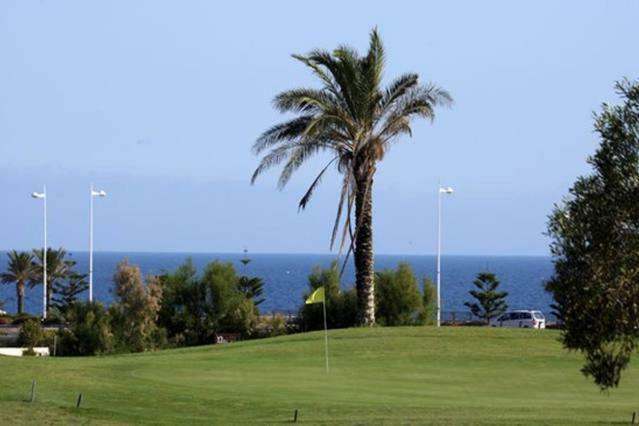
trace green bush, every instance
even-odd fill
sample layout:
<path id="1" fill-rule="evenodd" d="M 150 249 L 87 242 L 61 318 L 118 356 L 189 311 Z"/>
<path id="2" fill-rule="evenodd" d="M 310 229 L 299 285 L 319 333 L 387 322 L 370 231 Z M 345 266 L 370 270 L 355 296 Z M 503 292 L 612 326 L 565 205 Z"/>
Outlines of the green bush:
<path id="1" fill-rule="evenodd" d="M 330 268 L 323 269 L 317 265 L 308 277 L 309 291 L 303 297 L 303 302 L 307 299 L 313 291 L 321 287 L 325 287 L 326 310 L 327 324 L 329 328 L 342 328 L 354 326 L 356 322 L 357 306 L 357 300 L 355 290 L 353 289 L 346 291 L 341 290 L 340 278 L 336 262 L 333 263 Z M 318 330 L 324 328 L 323 308 L 321 303 L 315 304 L 303 304 L 300 309 L 299 316 L 300 325 L 303 330 Z"/>
<path id="2" fill-rule="evenodd" d="M 37 355 L 33 347 L 28 347 L 27 349 L 23 350 L 22 355 L 25 356 L 35 356 Z"/>
<path id="3" fill-rule="evenodd" d="M 190 258 L 174 272 L 165 274 L 160 277 L 160 284 L 162 288 L 162 302 L 158 317 L 158 324 L 166 329 L 169 341 L 176 346 L 186 346 L 211 343 L 216 332 L 237 333 L 244 337 L 252 336 L 256 330 L 259 314 L 257 306 L 262 301 L 261 296 L 263 283 L 260 279 L 238 276 L 232 264 L 215 261 L 208 264 L 200 278 Z"/>
<path id="4" fill-rule="evenodd" d="M 407 263 L 400 263 L 397 270 L 385 270 L 376 274 L 375 291 L 376 305 L 376 319 L 380 325 L 393 326 L 422 324 L 424 320 L 424 307 L 422 297 L 419 292 L 417 280 L 410 267 Z"/>
<path id="5" fill-rule="evenodd" d="M 426 325 L 431 325 L 435 323 L 435 317 L 437 310 L 437 292 L 435 287 L 432 281 L 429 277 L 425 277 L 423 281 L 423 294 L 422 298 L 423 308 L 421 316 L 420 322 Z"/>
<path id="6" fill-rule="evenodd" d="M 12 324 L 14 320 L 14 319 L 12 316 L 8 315 L 0 315 L 0 324 L 3 325 L 8 324 Z"/>
<path id="7" fill-rule="evenodd" d="M 74 302 L 67 307 L 66 318 L 67 327 L 60 334 L 59 354 L 70 356 L 87 355 L 95 355 L 109 353 L 113 351 L 114 345 L 114 341 L 110 326 L 110 319 L 107 311 L 103 305 L 98 302 Z"/>
<path id="8" fill-rule="evenodd" d="M 273 337 L 287 334 L 288 330 L 288 326 L 286 318 L 280 314 L 276 314 L 264 318 L 266 333 L 268 337 Z"/>
<path id="9" fill-rule="evenodd" d="M 156 322 L 158 317 L 162 296 L 162 288 L 157 277 L 149 276 L 145 282 L 138 266 L 129 264 L 126 259 L 118 264 L 114 279 L 115 303 L 110 307 L 109 312 L 113 334 L 118 352 L 139 352 L 160 347 L 166 342 L 156 340 L 162 337 L 162 333 L 158 329 Z"/>
<path id="10" fill-rule="evenodd" d="M 23 323 L 20 329 L 18 341 L 19 345 L 24 347 L 31 348 L 35 347 L 41 344 L 44 340 L 44 331 L 39 321 L 34 319 L 29 319 Z"/>

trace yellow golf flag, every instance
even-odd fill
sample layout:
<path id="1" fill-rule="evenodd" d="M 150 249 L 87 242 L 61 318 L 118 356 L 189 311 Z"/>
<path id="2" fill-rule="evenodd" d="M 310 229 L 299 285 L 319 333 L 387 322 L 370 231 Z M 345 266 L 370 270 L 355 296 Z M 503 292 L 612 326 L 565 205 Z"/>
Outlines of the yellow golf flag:
<path id="1" fill-rule="evenodd" d="M 325 296 L 324 287 L 320 287 L 314 291 L 307 299 L 304 303 L 307 304 L 324 303 L 325 299 Z"/>

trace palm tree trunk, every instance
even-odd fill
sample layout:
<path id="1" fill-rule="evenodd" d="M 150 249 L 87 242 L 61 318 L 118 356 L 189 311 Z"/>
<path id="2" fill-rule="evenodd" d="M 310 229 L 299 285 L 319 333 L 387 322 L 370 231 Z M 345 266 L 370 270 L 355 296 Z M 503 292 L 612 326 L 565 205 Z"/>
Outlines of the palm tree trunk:
<path id="1" fill-rule="evenodd" d="M 360 325 L 371 326 L 375 324 L 374 274 L 373 230 L 372 225 L 372 190 L 373 178 L 357 180 L 355 205 L 356 231 L 354 245 L 354 259 L 356 271 L 356 284 L 358 307 L 358 321 Z"/>
<path id="2" fill-rule="evenodd" d="M 18 281 L 16 285 L 17 315 L 22 314 L 24 311 L 24 299 L 25 293 L 24 282 L 22 281 Z"/>

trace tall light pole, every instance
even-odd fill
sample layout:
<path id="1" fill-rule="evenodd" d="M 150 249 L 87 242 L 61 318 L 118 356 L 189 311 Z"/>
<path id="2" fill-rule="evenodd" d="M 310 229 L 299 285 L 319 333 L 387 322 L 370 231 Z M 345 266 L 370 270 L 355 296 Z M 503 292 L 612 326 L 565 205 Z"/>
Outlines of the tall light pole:
<path id="1" fill-rule="evenodd" d="M 98 191 L 94 190 L 93 184 L 91 184 L 90 189 L 90 225 L 89 258 L 89 301 L 93 301 L 93 206 L 95 197 L 106 197 L 106 192 L 102 190 Z"/>
<path id="2" fill-rule="evenodd" d="M 34 192 L 31 194 L 32 198 L 37 199 L 42 199 L 44 208 L 44 231 L 43 254 L 43 320 L 46 319 L 47 311 L 47 205 L 46 184 L 43 188 L 43 192 Z"/>
<path id="3" fill-rule="evenodd" d="M 442 194 L 453 194 L 453 188 L 449 187 L 443 187 L 440 185 L 438 185 L 438 226 L 437 249 L 437 264 L 436 268 L 437 280 L 437 327 L 440 327 L 441 323 L 441 233 L 441 206 Z"/>

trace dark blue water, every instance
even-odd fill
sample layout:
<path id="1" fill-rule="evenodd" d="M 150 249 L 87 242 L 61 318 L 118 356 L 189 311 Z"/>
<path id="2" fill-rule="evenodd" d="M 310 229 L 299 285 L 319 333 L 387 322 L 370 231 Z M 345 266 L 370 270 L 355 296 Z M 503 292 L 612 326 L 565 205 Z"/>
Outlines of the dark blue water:
<path id="1" fill-rule="evenodd" d="M 265 281 L 265 292 L 266 300 L 260 307 L 262 312 L 280 311 L 291 312 L 297 310 L 302 301 L 302 295 L 307 289 L 307 277 L 315 265 L 329 266 L 336 257 L 332 255 L 292 254 L 250 254 L 251 261 L 246 267 L 239 262 L 244 254 L 127 253 L 97 252 L 94 256 L 94 295 L 96 299 L 108 304 L 111 300 L 112 277 L 118 262 L 125 258 L 140 267 L 144 274 L 158 274 L 164 271 L 172 271 L 189 257 L 200 270 L 207 263 L 216 259 L 234 264 L 239 273 L 262 277 Z M 478 272 L 489 271 L 496 273 L 503 289 L 509 292 L 508 303 L 511 309 L 539 309 L 549 314 L 552 299 L 543 289 L 544 282 L 552 276 L 552 263 L 549 257 L 442 256 L 442 311 L 467 312 L 463 302 L 470 300 L 468 292 L 472 287 L 472 282 Z M 396 267 L 399 262 L 408 262 L 418 277 L 429 276 L 435 281 L 436 256 L 377 255 L 375 261 L 376 270 Z M 39 313 L 42 309 L 42 287 L 27 290 L 26 307 L 30 313 Z M 15 285 L 1 285 L 0 290 L 0 299 L 5 302 L 4 309 L 11 313 L 16 310 Z M 88 272 L 88 252 L 76 252 L 71 255 L 77 262 L 77 271 Z M 352 287 L 354 280 L 354 270 L 352 262 L 346 268 L 342 282 L 344 288 Z M 6 267 L 6 253 L 0 251 L 0 270 L 4 271 Z"/>

